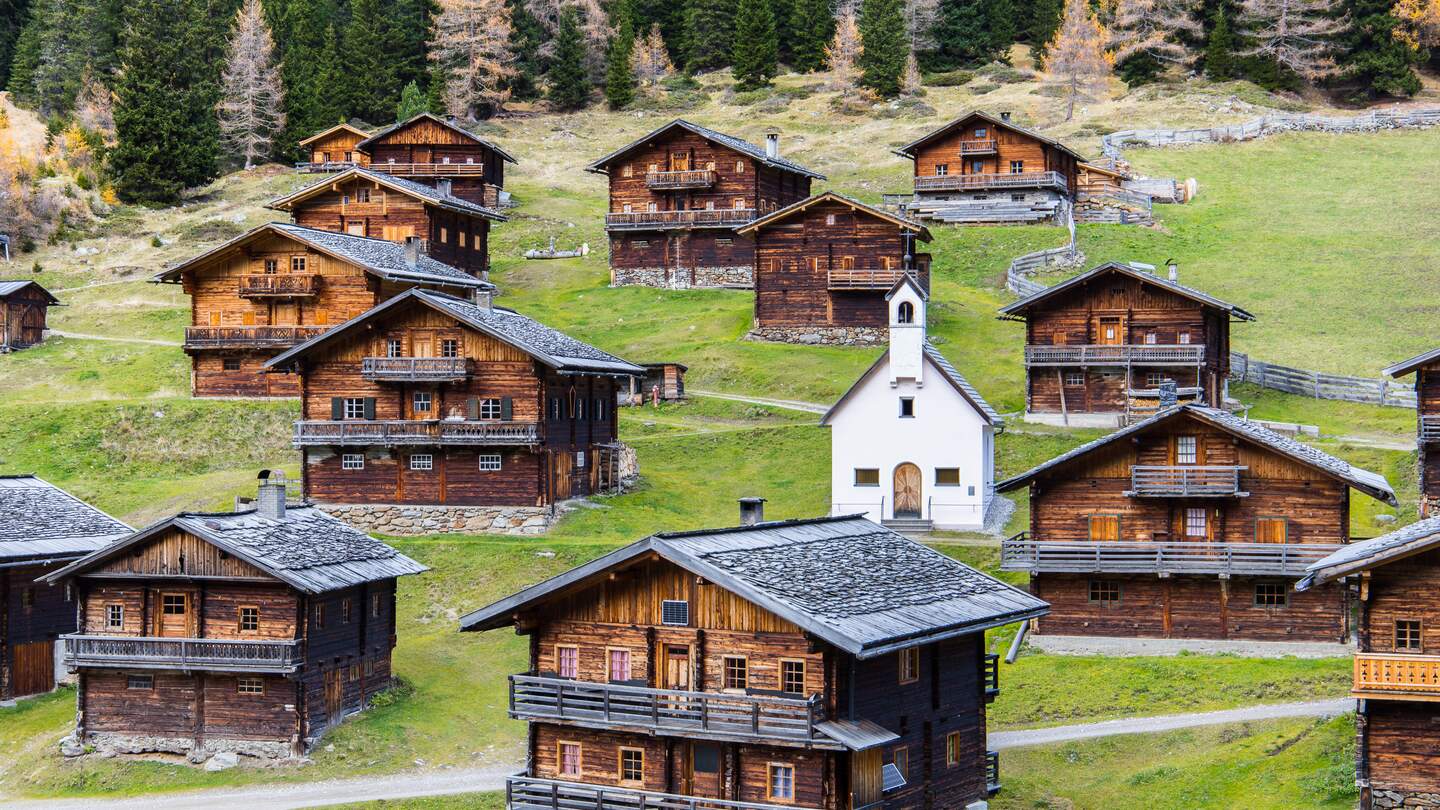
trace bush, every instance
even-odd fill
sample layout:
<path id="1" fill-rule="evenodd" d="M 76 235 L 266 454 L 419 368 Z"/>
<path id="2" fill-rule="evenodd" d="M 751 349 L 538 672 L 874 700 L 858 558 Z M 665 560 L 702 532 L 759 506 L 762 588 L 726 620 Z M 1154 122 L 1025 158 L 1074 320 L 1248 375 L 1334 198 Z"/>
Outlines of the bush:
<path id="1" fill-rule="evenodd" d="M 978 95 L 984 95 L 999 89 L 1000 85 L 991 83 L 982 83 L 972 86 L 971 91 Z"/>
<path id="2" fill-rule="evenodd" d="M 164 243 L 158 234 L 151 237 L 150 244 L 152 248 L 160 248 L 164 247 Z"/>
<path id="3" fill-rule="evenodd" d="M 1011 84 L 1024 82 L 1034 78 L 1034 74 L 1000 62 L 993 62 L 977 70 L 977 74 L 999 84 Z"/>
<path id="4" fill-rule="evenodd" d="M 936 87 L 948 87 L 968 85 L 976 77 L 972 71 L 957 70 L 953 71 L 926 75 L 922 80 L 922 85 Z"/>
<path id="5" fill-rule="evenodd" d="M 728 99 L 729 103 L 739 106 L 750 106 L 770 98 L 775 92 L 770 88 L 761 88 L 759 89 L 744 91 L 738 91 L 731 93 Z"/>
<path id="6" fill-rule="evenodd" d="M 81 171 L 76 177 L 74 184 L 84 191 L 91 191 L 95 186 L 95 181 L 92 175 L 88 172 Z"/>
<path id="7" fill-rule="evenodd" d="M 182 230 L 178 236 L 183 241 L 222 241 L 238 236 L 245 232 L 246 228 L 241 224 L 228 220 L 214 219 L 188 226 Z"/>

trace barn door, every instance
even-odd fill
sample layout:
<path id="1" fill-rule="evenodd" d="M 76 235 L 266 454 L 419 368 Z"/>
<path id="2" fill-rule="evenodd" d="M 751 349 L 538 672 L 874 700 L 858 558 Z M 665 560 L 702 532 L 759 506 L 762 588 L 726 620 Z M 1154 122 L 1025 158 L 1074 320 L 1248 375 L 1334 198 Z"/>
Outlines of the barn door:
<path id="1" fill-rule="evenodd" d="M 336 666 L 324 673 L 324 698 L 328 725 L 336 725 L 341 721 L 343 712 L 343 668 Z"/>
<path id="2" fill-rule="evenodd" d="M 54 688 L 54 659 L 53 640 L 15 645 L 13 650 L 12 687 L 12 697 L 18 697 L 48 692 Z"/>
<path id="3" fill-rule="evenodd" d="M 416 147 L 414 151 L 414 163 L 428 163 L 432 162 L 433 156 L 432 151 L 430 147 Z"/>
<path id="4" fill-rule="evenodd" d="M 411 355 L 414 357 L 434 357 L 434 333 L 427 331 L 414 332 L 412 338 Z"/>
<path id="5" fill-rule="evenodd" d="M 287 326 L 298 325 L 298 307 L 294 302 L 275 303 L 273 311 L 272 325 Z"/>
<path id="6" fill-rule="evenodd" d="M 907 462 L 896 466 L 894 473 L 894 500 L 893 513 L 895 518 L 908 517 L 920 518 L 921 514 L 921 474 L 918 466 Z"/>
<path id="7" fill-rule="evenodd" d="M 572 470 L 573 462 L 571 453 L 565 452 L 555 452 L 553 456 L 554 473 L 553 478 L 555 484 L 554 493 L 554 499 L 558 501 L 570 498 L 573 490 L 572 483 Z"/>
<path id="8" fill-rule="evenodd" d="M 672 152 L 670 156 L 671 166 L 671 171 L 686 171 L 690 169 L 690 156 L 688 152 Z"/>

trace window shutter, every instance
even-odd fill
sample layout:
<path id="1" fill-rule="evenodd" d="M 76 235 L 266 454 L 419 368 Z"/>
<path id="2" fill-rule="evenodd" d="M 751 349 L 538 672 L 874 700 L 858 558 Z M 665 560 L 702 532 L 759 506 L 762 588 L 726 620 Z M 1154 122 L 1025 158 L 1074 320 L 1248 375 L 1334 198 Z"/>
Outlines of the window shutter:
<path id="1" fill-rule="evenodd" d="M 364 413 L 364 418 L 368 420 L 374 420 L 376 417 L 376 399 L 372 397 L 366 397 L 363 405 Z"/>
<path id="2" fill-rule="evenodd" d="M 511 421 L 513 414 L 513 402 L 512 398 L 507 396 L 501 399 L 501 419 L 504 421 Z"/>
<path id="3" fill-rule="evenodd" d="M 336 421 L 343 420 L 343 398 L 339 397 L 331 397 L 331 419 Z"/>
<path id="4" fill-rule="evenodd" d="M 479 420 L 479 399 L 475 397 L 471 397 L 467 399 L 467 419 L 472 420 Z"/>

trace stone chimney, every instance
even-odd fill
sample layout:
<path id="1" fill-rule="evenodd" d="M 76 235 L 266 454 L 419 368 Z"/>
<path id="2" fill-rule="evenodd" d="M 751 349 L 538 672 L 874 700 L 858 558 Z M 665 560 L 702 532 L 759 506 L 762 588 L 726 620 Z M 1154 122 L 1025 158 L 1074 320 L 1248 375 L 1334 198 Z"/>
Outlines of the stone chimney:
<path id="1" fill-rule="evenodd" d="M 413 269 L 417 268 L 419 258 L 424 252 L 422 238 L 415 236 L 406 236 L 404 244 L 404 258 L 405 262 L 409 268 Z"/>
<path id="2" fill-rule="evenodd" d="M 438 193 L 444 196 L 452 196 L 452 188 L 453 190 L 452 180 L 448 178 L 438 179 L 436 183 L 436 189 Z"/>
<path id="3" fill-rule="evenodd" d="M 1171 283 L 1178 283 L 1178 263 L 1173 259 L 1168 259 L 1167 262 L 1168 278 Z"/>
<path id="4" fill-rule="evenodd" d="M 767 158 L 774 159 L 779 157 L 779 142 L 780 132 L 772 130 L 765 133 L 765 150 Z"/>
<path id="5" fill-rule="evenodd" d="M 262 470 L 259 475 L 258 495 L 254 505 L 258 516 L 275 521 L 283 521 L 286 516 L 287 485 L 283 470 Z"/>
<path id="6" fill-rule="evenodd" d="M 741 526 L 753 526 L 764 522 L 764 508 L 765 498 L 757 497 L 745 497 L 739 499 Z"/>
<path id="7" fill-rule="evenodd" d="M 1178 406 L 1178 398 L 1176 382 L 1168 379 L 1160 382 L 1158 387 L 1159 395 L 1159 409 L 1164 410 Z"/>

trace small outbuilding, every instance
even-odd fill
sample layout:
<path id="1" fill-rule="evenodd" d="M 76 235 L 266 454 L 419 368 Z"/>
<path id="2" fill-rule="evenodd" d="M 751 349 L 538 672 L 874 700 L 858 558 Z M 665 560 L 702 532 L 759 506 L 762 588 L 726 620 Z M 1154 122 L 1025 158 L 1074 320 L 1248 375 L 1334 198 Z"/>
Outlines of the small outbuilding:
<path id="1" fill-rule="evenodd" d="M 48 307 L 60 305 L 60 301 L 38 283 L 28 279 L 10 280 L 0 279 L 0 352 L 14 351 L 36 345 L 43 341 L 47 327 Z"/>

